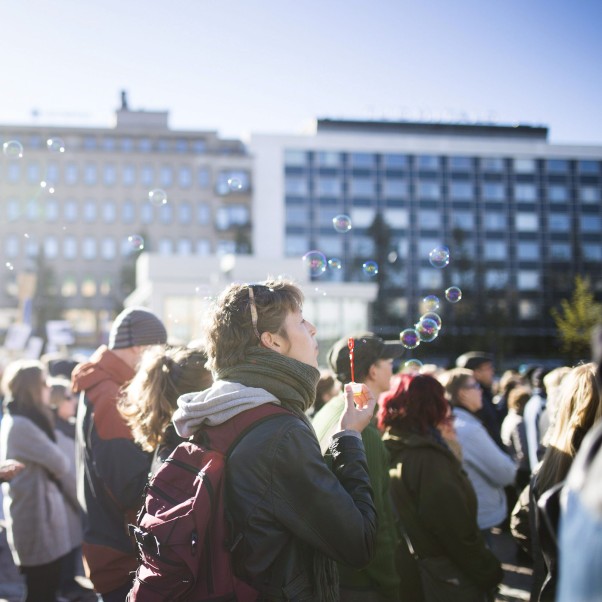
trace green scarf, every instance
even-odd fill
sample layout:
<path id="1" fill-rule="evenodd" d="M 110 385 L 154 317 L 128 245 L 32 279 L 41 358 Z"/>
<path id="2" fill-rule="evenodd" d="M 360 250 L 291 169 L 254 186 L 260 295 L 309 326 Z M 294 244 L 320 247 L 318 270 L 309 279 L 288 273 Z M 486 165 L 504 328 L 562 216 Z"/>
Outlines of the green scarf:
<path id="1" fill-rule="evenodd" d="M 220 369 L 215 375 L 216 379 L 239 383 L 246 386 L 265 389 L 281 401 L 282 406 L 292 411 L 308 424 L 313 432 L 313 428 L 305 413 L 314 402 L 320 373 L 317 369 L 309 365 L 262 347 L 253 347 L 246 351 L 245 361 L 233 367 Z M 316 549 L 314 553 L 313 565 L 316 600 L 322 602 L 338 602 L 339 596 L 338 570 L 335 562 Z"/>
<path id="2" fill-rule="evenodd" d="M 309 365 L 262 347 L 253 347 L 247 350 L 244 361 L 236 366 L 222 369 L 217 372 L 216 379 L 239 383 L 245 386 L 263 388 L 280 400 L 283 406 L 298 414 L 304 416 L 315 400 L 316 389 L 320 374 L 317 369 Z"/>

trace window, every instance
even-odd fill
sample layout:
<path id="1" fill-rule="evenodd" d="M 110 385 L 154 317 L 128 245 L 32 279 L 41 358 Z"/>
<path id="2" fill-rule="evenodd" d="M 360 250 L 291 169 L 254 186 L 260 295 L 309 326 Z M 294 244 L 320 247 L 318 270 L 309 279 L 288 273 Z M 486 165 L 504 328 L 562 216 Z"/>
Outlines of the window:
<path id="1" fill-rule="evenodd" d="M 581 232 L 586 233 L 594 233 L 599 234 L 602 230 L 602 221 L 599 215 L 580 215 L 580 226 Z"/>
<path id="2" fill-rule="evenodd" d="M 171 224 L 173 221 L 173 205 L 168 203 L 159 207 L 159 219 L 162 224 Z"/>
<path id="3" fill-rule="evenodd" d="M 565 213 L 550 213 L 548 217 L 548 227 L 551 232 L 568 232 L 570 228 L 570 216 Z"/>
<path id="4" fill-rule="evenodd" d="M 304 167 L 307 162 L 307 152 L 300 150 L 284 150 L 284 162 L 285 166 L 298 167 Z"/>
<path id="5" fill-rule="evenodd" d="M 308 208 L 304 205 L 295 205 L 287 204 L 285 211 L 285 217 L 286 225 L 291 226 L 306 226 L 309 221 L 309 212 Z M 330 223 L 332 224 L 332 220 Z"/>
<path id="6" fill-rule="evenodd" d="M 320 167 L 335 168 L 339 166 L 341 161 L 341 154 L 337 152 L 327 151 L 316 152 L 316 164 Z"/>
<path id="7" fill-rule="evenodd" d="M 187 152 L 189 147 L 188 140 L 186 139 L 176 139 L 175 144 L 175 151 L 178 153 L 183 154 Z"/>
<path id="8" fill-rule="evenodd" d="M 74 275 L 66 275 L 63 279 L 61 287 L 61 295 L 65 297 L 72 297 L 77 295 L 77 281 Z"/>
<path id="9" fill-rule="evenodd" d="M 546 169 L 548 173 L 552 173 L 563 174 L 567 172 L 569 165 L 567 160 L 557 159 L 548 159 L 546 162 Z"/>
<path id="10" fill-rule="evenodd" d="M 473 200 L 473 187 L 472 183 L 462 182 L 452 182 L 450 185 L 450 198 L 453 200 Z"/>
<path id="11" fill-rule="evenodd" d="M 71 260 L 76 259 L 77 255 L 77 239 L 73 236 L 65 236 L 63 239 L 63 255 L 64 259 Z"/>
<path id="12" fill-rule="evenodd" d="M 192 140 L 192 152 L 195 154 L 203 154 L 206 152 L 207 144 L 206 146 L 206 141 L 202 139 Z"/>
<path id="13" fill-rule="evenodd" d="M 8 164 L 7 179 L 9 182 L 14 183 L 18 182 L 20 178 L 20 164 L 12 162 Z"/>
<path id="14" fill-rule="evenodd" d="M 190 188 L 192 184 L 192 171 L 190 167 L 186 166 L 182 166 L 179 168 L 178 179 L 178 183 L 181 188 Z"/>
<path id="15" fill-rule="evenodd" d="M 583 259 L 586 261 L 593 261 L 598 262 L 602 261 L 602 245 L 598 244 L 586 244 L 588 243 L 582 245 L 582 249 Z"/>
<path id="16" fill-rule="evenodd" d="M 530 202 L 534 202 L 537 200 L 537 196 L 536 187 L 531 184 L 517 184 L 514 189 L 515 199 L 518 201 Z"/>
<path id="17" fill-rule="evenodd" d="M 391 228 L 398 229 L 403 229 L 408 227 L 409 223 L 409 217 L 407 209 L 397 209 L 389 208 L 384 210 L 384 214 L 383 216 L 385 221 Z"/>
<path id="18" fill-rule="evenodd" d="M 102 207 L 102 211 L 103 219 L 105 223 L 115 223 L 117 216 L 116 203 L 108 200 L 103 202 Z"/>
<path id="19" fill-rule="evenodd" d="M 519 290 L 535 290 L 539 288 L 540 284 L 539 272 L 534 270 L 519 270 L 517 276 L 517 286 Z"/>
<path id="20" fill-rule="evenodd" d="M 487 211 L 483 213 L 483 226 L 485 230 L 490 231 L 501 231 L 505 230 L 507 225 L 506 218 L 505 214 L 501 212 L 487 212 Z"/>
<path id="21" fill-rule="evenodd" d="M 28 221 L 37 221 L 39 217 L 40 212 L 40 208 L 39 203 L 37 199 L 32 199 L 26 202 L 26 217 Z"/>
<path id="22" fill-rule="evenodd" d="M 498 289 L 506 287 L 508 283 L 508 272 L 505 270 L 485 270 L 485 285 L 487 289 Z"/>
<path id="23" fill-rule="evenodd" d="M 396 154 L 385 154 L 383 158 L 384 164 L 385 169 L 389 169 L 393 170 L 398 169 L 405 169 L 408 164 L 408 160 L 406 155 Z"/>
<path id="24" fill-rule="evenodd" d="M 285 241 L 285 252 L 286 256 L 301 256 L 306 253 L 309 249 L 309 241 L 307 235 L 295 235 L 287 234 Z"/>
<path id="25" fill-rule="evenodd" d="M 134 165 L 128 164 L 123 165 L 122 177 L 123 185 L 127 187 L 134 186 L 136 182 L 136 169 Z"/>
<path id="26" fill-rule="evenodd" d="M 37 240 L 27 239 L 25 243 L 25 256 L 29 258 L 36 258 L 39 253 L 39 243 Z"/>
<path id="27" fill-rule="evenodd" d="M 519 303 L 519 319 L 525 320 L 537 318 L 539 311 L 538 305 L 535 301 L 529 300 L 521 300 Z"/>
<path id="28" fill-rule="evenodd" d="M 86 150 L 95 150 L 97 146 L 97 142 L 95 137 L 91 136 L 85 136 L 83 140 L 83 148 Z"/>
<path id="29" fill-rule="evenodd" d="M 116 241 L 112 238 L 106 237 L 102 239 L 101 244 L 100 254 L 102 259 L 107 260 L 112 260 L 116 258 L 117 252 L 117 248 Z"/>
<path id="30" fill-rule="evenodd" d="M 376 188 L 375 181 L 371 178 L 353 177 L 350 181 L 350 196 L 357 198 L 374 198 L 376 193 Z"/>
<path id="31" fill-rule="evenodd" d="M 44 255 L 46 259 L 57 259 L 59 251 L 59 246 L 57 238 L 53 236 L 47 236 L 44 240 Z"/>
<path id="32" fill-rule="evenodd" d="M 383 196 L 387 199 L 403 199 L 407 198 L 408 194 L 408 186 L 407 181 L 400 179 L 387 178 L 383 183 Z"/>
<path id="33" fill-rule="evenodd" d="M 178 220 L 180 224 L 185 225 L 192 223 L 192 208 L 189 202 L 183 201 L 178 207 Z"/>
<path id="34" fill-rule="evenodd" d="M 88 260 L 92 260 L 96 259 L 96 240 L 91 237 L 84 237 L 82 244 L 82 255 L 84 259 Z"/>
<path id="35" fill-rule="evenodd" d="M 140 152 L 147 153 L 151 151 L 152 149 L 152 143 L 150 139 L 148 138 L 141 138 L 138 142 L 138 149 Z"/>
<path id="36" fill-rule="evenodd" d="M 211 244 L 209 240 L 203 239 L 197 239 L 196 244 L 196 254 L 200 256 L 205 256 L 211 254 Z"/>
<path id="37" fill-rule="evenodd" d="M 134 150 L 134 146 L 133 139 L 128 137 L 125 137 L 121 139 L 121 150 L 124 152 L 131 152 Z"/>
<path id="38" fill-rule="evenodd" d="M 425 268 L 427 269 L 420 269 L 418 276 L 419 282 L 419 288 L 423 290 L 428 290 L 441 288 L 443 284 L 443 280 L 441 272 L 442 271 Z"/>
<path id="39" fill-rule="evenodd" d="M 308 187 L 306 178 L 302 177 L 297 177 L 287 176 L 285 183 L 285 194 L 288 196 L 294 196 L 303 197 L 307 196 L 308 192 Z"/>
<path id="40" fill-rule="evenodd" d="M 116 141 L 114 137 L 106 137 L 102 139 L 102 146 L 105 151 L 114 151 L 116 148 Z"/>
<path id="41" fill-rule="evenodd" d="M 87 297 L 92 297 L 96 295 L 97 288 L 96 283 L 93 277 L 89 276 L 84 276 L 81 287 L 81 292 L 82 296 Z"/>
<path id="42" fill-rule="evenodd" d="M 5 255 L 9 258 L 16 258 L 19 254 L 19 236 L 12 234 L 7 236 L 6 237 L 4 243 Z"/>
<path id="43" fill-rule="evenodd" d="M 235 241 L 230 240 L 226 240 L 220 239 L 222 240 L 218 240 L 216 250 L 217 254 L 236 254 L 236 245 Z"/>
<path id="44" fill-rule="evenodd" d="M 324 236 L 318 236 L 316 241 L 318 250 L 319 248 L 326 256 L 333 257 L 340 257 L 343 253 L 343 238 L 335 235 L 331 236 L 326 235 Z"/>
<path id="45" fill-rule="evenodd" d="M 492 157 L 486 158 L 481 158 L 481 167 L 482 171 L 487 172 L 498 173 L 504 171 L 504 161 L 502 158 Z"/>
<path id="46" fill-rule="evenodd" d="M 68 163 L 65 167 L 65 180 L 66 184 L 71 185 L 75 185 L 78 180 L 78 166 L 73 163 Z"/>
<path id="47" fill-rule="evenodd" d="M 88 199 L 84 201 L 83 210 L 83 218 L 85 222 L 89 223 L 93 223 L 97 218 L 97 206 L 95 200 Z"/>
<path id="48" fill-rule="evenodd" d="M 417 183 L 417 198 L 424 200 L 438 200 L 440 197 L 440 185 L 436 182 L 423 181 Z"/>
<path id="49" fill-rule="evenodd" d="M 449 167 L 450 171 L 455 171 L 460 172 L 471 171 L 473 166 L 472 160 L 470 157 L 462 156 L 449 157 Z"/>
<path id="50" fill-rule="evenodd" d="M 555 260 L 570 260 L 572 255 L 571 251 L 571 247 L 569 243 L 553 242 L 555 243 L 550 244 L 549 255 L 550 259 Z"/>
<path id="51" fill-rule="evenodd" d="M 579 174 L 598 174 L 600 170 L 599 168 L 599 164 L 597 161 L 589 160 L 580 160 L 577 165 Z"/>
<path id="52" fill-rule="evenodd" d="M 579 196 L 582 203 L 587 204 L 594 204 L 600 202 L 600 192 L 599 188 L 592 186 L 582 186 L 579 192 Z"/>
<path id="53" fill-rule="evenodd" d="M 192 243 L 189 239 L 178 239 L 177 244 L 177 254 L 183 256 L 188 256 L 192 255 L 193 250 Z"/>
<path id="54" fill-rule="evenodd" d="M 442 226 L 442 218 L 440 213 L 432 210 L 420 210 L 418 213 L 418 225 L 421 230 L 427 230 L 440 229 Z"/>
<path id="55" fill-rule="evenodd" d="M 374 240 L 368 236 L 360 235 L 356 233 L 353 237 L 353 243 L 351 247 L 352 254 L 356 257 L 360 257 L 366 259 L 371 258 L 374 254 L 375 250 L 374 245 Z"/>
<path id="56" fill-rule="evenodd" d="M 122 206 L 122 222 L 126 224 L 132 224 L 135 220 L 135 204 L 131 201 L 125 201 Z"/>
<path id="57" fill-rule="evenodd" d="M 59 168 L 58 164 L 50 161 L 47 165 L 46 170 L 45 180 L 50 184 L 54 184 L 58 183 L 59 177 Z"/>
<path id="58" fill-rule="evenodd" d="M 219 172 L 216 183 L 216 192 L 220 195 L 227 195 L 233 193 L 239 193 L 248 191 L 250 188 L 250 176 L 248 172 L 244 170 L 228 170 Z"/>
<path id="59" fill-rule="evenodd" d="M 500 241 L 490 240 L 484 242 L 484 256 L 486 260 L 495 261 L 503 261 L 507 259 L 507 245 L 505 241 Z"/>
<path id="60" fill-rule="evenodd" d="M 154 215 L 153 206 L 147 202 L 143 202 L 140 208 L 140 219 L 142 224 L 149 224 L 153 222 Z"/>
<path id="61" fill-rule="evenodd" d="M 156 147 L 158 152 L 168 152 L 170 147 L 169 141 L 165 139 L 158 139 Z"/>
<path id="62" fill-rule="evenodd" d="M 421 238 L 418 243 L 418 251 L 419 259 L 428 259 L 431 251 L 442 244 L 441 241 L 435 238 Z"/>
<path id="63" fill-rule="evenodd" d="M 440 161 L 439 157 L 431 155 L 421 155 L 416 157 L 416 166 L 418 170 L 435 170 L 439 169 L 440 165 Z"/>
<path id="64" fill-rule="evenodd" d="M 517 245 L 517 256 L 518 260 L 527 261 L 535 261 L 539 260 L 540 256 L 539 244 L 535 242 L 528 242 L 520 241 Z"/>
<path id="65" fill-rule="evenodd" d="M 534 232 L 538 230 L 538 221 L 537 214 L 533 213 L 521 212 L 517 212 L 516 217 L 516 230 L 522 232 Z"/>
<path id="66" fill-rule="evenodd" d="M 375 218 L 376 213 L 375 209 L 371 208 L 357 207 L 352 208 L 351 215 L 350 215 L 353 227 L 358 228 L 367 228 L 371 226 Z M 331 214 L 330 225 L 332 225 L 332 218 L 335 216 Z"/>
<path id="67" fill-rule="evenodd" d="M 90 185 L 95 185 L 97 182 L 97 168 L 96 164 L 91 163 L 87 163 L 84 167 L 84 180 L 85 184 Z"/>
<path id="68" fill-rule="evenodd" d="M 525 158 L 523 159 L 514 159 L 514 171 L 517 173 L 534 173 L 536 168 L 536 163 L 534 159 L 529 159 Z"/>
<path id="69" fill-rule="evenodd" d="M 40 168 L 38 162 L 34 162 L 27 165 L 27 181 L 30 183 L 34 183 L 38 184 L 40 181 Z"/>
<path id="70" fill-rule="evenodd" d="M 171 187 L 173 183 L 173 169 L 169 166 L 165 165 L 160 168 L 160 172 L 159 176 L 161 185 L 166 188 Z"/>
<path id="71" fill-rule="evenodd" d="M 200 167 L 197 173 L 197 183 L 200 189 L 209 189 L 211 182 L 210 173 L 209 169 L 205 167 Z"/>
<path id="72" fill-rule="evenodd" d="M 249 212 L 247 207 L 243 205 L 232 205 L 218 208 L 216 215 L 216 227 L 220 230 L 224 230 L 234 226 L 243 226 L 248 224 L 249 220 Z"/>
<path id="73" fill-rule="evenodd" d="M 110 296 L 112 287 L 110 278 L 106 276 L 105 276 L 101 278 L 99 290 L 101 295 L 106 296 Z"/>
<path id="74" fill-rule="evenodd" d="M 454 211 L 451 217 L 451 224 L 453 229 L 459 229 L 467 231 L 472 231 L 475 226 L 475 217 L 473 213 L 468 211 Z"/>
<path id="75" fill-rule="evenodd" d="M 548 198 L 551 203 L 560 203 L 568 201 L 568 192 L 566 186 L 562 185 L 553 185 L 548 187 Z"/>
<path id="76" fill-rule="evenodd" d="M 352 168 L 369 169 L 373 168 L 376 164 L 376 155 L 369 153 L 351 153 L 349 157 L 349 162 Z"/>
<path id="77" fill-rule="evenodd" d="M 210 208 L 207 203 L 199 203 L 197 206 L 197 223 L 200 225 L 205 225 L 209 224 L 211 215 Z"/>
<path id="78" fill-rule="evenodd" d="M 171 239 L 163 238 L 158 241 L 158 253 L 161 255 L 173 255 L 173 242 Z"/>
<path id="79" fill-rule="evenodd" d="M 152 186 L 154 179 L 154 173 L 152 165 L 143 165 L 141 169 L 140 176 L 141 184 L 144 186 Z"/>
<path id="80" fill-rule="evenodd" d="M 109 186 L 113 186 L 116 182 L 117 176 L 117 172 L 116 168 L 114 164 L 105 164 L 103 171 L 103 179 L 104 185 Z"/>
<path id="81" fill-rule="evenodd" d="M 54 222 L 58 220 L 59 216 L 59 205 L 57 201 L 53 199 L 48 199 L 45 203 L 45 218 L 47 222 Z"/>
<path id="82" fill-rule="evenodd" d="M 72 223 L 77 221 L 78 217 L 78 206 L 77 201 L 73 200 L 67 200 L 64 204 L 63 211 L 63 215 L 66 222 Z"/>
<path id="83" fill-rule="evenodd" d="M 333 197 L 337 198 L 340 197 L 342 191 L 342 187 L 340 179 L 336 177 L 330 177 L 320 176 L 316 181 L 317 195 L 321 197 Z"/>
<path id="84" fill-rule="evenodd" d="M 7 219 L 10 223 L 18 220 L 20 216 L 20 202 L 16 199 L 9 199 L 7 202 L 6 209 Z"/>

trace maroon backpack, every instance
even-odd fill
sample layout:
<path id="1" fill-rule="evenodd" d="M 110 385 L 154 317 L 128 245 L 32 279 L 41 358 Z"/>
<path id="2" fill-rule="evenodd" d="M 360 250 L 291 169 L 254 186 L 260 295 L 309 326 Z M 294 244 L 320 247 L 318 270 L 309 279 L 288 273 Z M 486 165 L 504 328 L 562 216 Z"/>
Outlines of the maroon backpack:
<path id="1" fill-rule="evenodd" d="M 239 414 L 221 425 L 206 428 L 201 431 L 203 443 L 188 441 L 180 443 L 151 479 L 147 487 L 145 502 L 138 517 L 137 525 L 128 525 L 138 547 L 139 566 L 136 572 L 134 584 L 128 598 L 129 602 L 206 601 L 220 601 L 255 602 L 260 595 L 256 590 L 234 576 L 230 559 L 234 544 L 227 523 L 224 504 L 224 478 L 227 458 L 242 437 L 261 422 L 289 412 L 280 407 L 272 404 L 264 404 Z"/>

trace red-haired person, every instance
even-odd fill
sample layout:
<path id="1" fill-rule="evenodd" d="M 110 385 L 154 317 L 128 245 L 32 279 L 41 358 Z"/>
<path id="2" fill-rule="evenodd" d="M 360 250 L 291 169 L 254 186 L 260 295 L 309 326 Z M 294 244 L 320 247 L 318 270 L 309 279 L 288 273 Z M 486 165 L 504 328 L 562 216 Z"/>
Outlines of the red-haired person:
<path id="1" fill-rule="evenodd" d="M 455 455 L 450 450 L 440 432 L 453 419 L 442 385 L 433 377 L 426 375 L 402 374 L 396 381 L 396 386 L 381 397 L 381 406 L 378 417 L 379 427 L 385 431 L 383 439 L 391 457 L 391 490 L 402 533 L 406 533 L 418 558 L 444 557 L 453 563 L 464 588 L 468 590 L 466 600 L 484 600 L 501 580 L 503 575 L 499 561 L 487 547 L 477 524 L 477 500 L 472 486 Z M 400 598 L 403 602 L 422 602 L 424 598 L 417 562 L 411 553 L 404 537 L 401 537 L 397 556 L 397 565 L 401 579 Z"/>

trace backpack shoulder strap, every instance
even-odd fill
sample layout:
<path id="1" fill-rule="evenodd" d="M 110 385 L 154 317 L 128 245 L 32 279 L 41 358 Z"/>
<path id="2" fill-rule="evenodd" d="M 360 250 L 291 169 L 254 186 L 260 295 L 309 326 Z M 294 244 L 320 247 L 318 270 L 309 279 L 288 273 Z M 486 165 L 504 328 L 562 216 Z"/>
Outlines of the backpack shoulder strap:
<path id="1" fill-rule="evenodd" d="M 206 446 L 228 456 L 247 433 L 259 424 L 278 416 L 289 415 L 293 413 L 273 403 L 266 403 L 240 413 L 220 425 L 202 428 L 194 437 L 195 442 Z"/>

